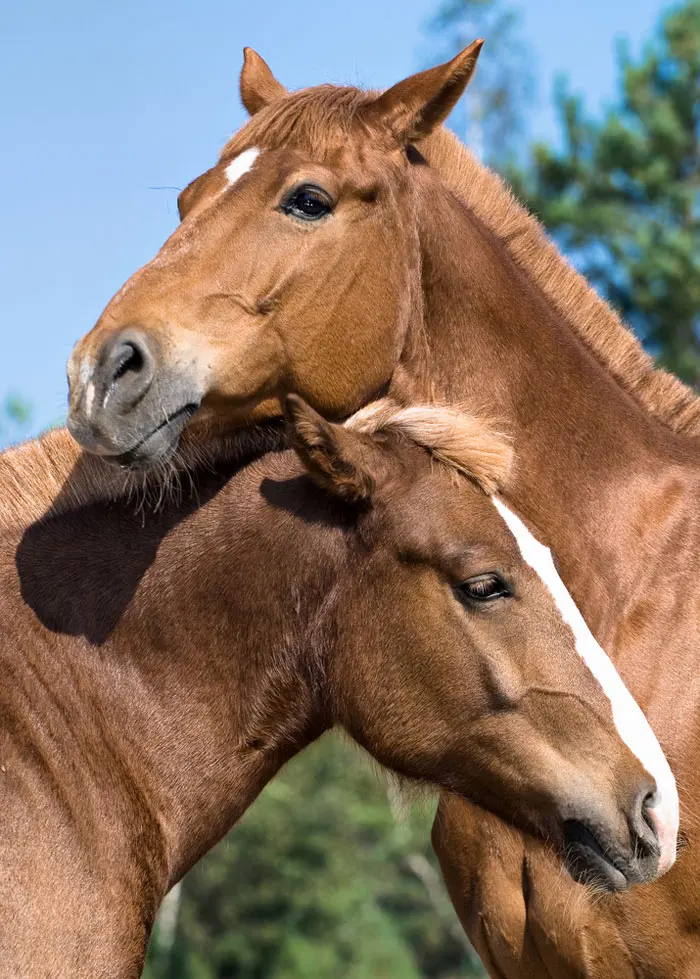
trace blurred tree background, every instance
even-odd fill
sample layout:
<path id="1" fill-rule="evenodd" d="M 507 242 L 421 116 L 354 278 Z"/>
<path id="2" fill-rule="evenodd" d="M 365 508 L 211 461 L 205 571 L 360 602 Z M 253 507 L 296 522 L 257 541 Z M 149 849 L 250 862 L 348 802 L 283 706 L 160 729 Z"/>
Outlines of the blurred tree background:
<path id="1" fill-rule="evenodd" d="M 32 418 L 31 408 L 28 402 L 17 394 L 8 394 L 0 405 L 0 449 L 6 445 L 16 442 L 28 434 Z"/>
<path id="2" fill-rule="evenodd" d="M 287 766 L 228 837 L 168 896 L 157 924 L 144 977 L 148 979 L 460 979 L 485 975 L 456 921 L 428 842 L 433 806 L 425 801 L 397 820 L 390 804 L 391 788 L 354 747 L 330 734 Z M 450 122 L 483 159 L 502 172 L 580 270 L 618 308 L 655 357 L 695 386 L 700 374 L 700 0 L 689 0 L 670 8 L 639 58 L 619 46 L 619 92 L 615 102 L 597 117 L 589 116 L 581 99 L 561 81 L 554 92 L 561 133 L 554 145 L 528 145 L 526 119 L 535 84 L 530 68 L 533 62 L 519 31 L 518 7 L 507 0 L 444 0 L 429 25 L 435 59 L 447 57 L 480 35 L 489 41 L 474 82 Z M 15 395 L 0 403 L 0 447 L 28 434 L 30 406 Z"/>
<path id="3" fill-rule="evenodd" d="M 426 799 L 396 818 L 390 803 L 396 791 L 357 748 L 331 733 L 291 762 L 271 784 L 226 840 L 193 870 L 164 906 L 151 947 L 145 979 L 380 979 L 453 979 L 484 975 L 452 911 L 428 842 L 435 802 Z"/>
<path id="4" fill-rule="evenodd" d="M 573 262 L 622 314 L 650 350 L 667 367 L 696 387 L 700 379 L 700 351 L 697 340 L 700 323 L 700 0 L 689 0 L 670 9 L 639 60 L 632 59 L 622 44 L 619 49 L 621 91 L 617 100 L 598 121 L 587 117 L 581 100 L 561 83 L 555 95 L 562 132 L 562 147 L 535 146 L 529 167 L 506 167 L 517 192 L 540 217 Z"/>
<path id="5" fill-rule="evenodd" d="M 526 147 L 526 129 L 527 110 L 535 94 L 535 78 L 532 72 L 533 56 L 521 34 L 519 9 L 506 0 L 444 0 L 429 23 L 428 32 L 436 42 L 430 63 L 447 60 L 478 37 L 485 37 L 487 44 L 467 93 L 454 109 L 448 124 L 480 159 L 502 171 L 517 159 Z"/>

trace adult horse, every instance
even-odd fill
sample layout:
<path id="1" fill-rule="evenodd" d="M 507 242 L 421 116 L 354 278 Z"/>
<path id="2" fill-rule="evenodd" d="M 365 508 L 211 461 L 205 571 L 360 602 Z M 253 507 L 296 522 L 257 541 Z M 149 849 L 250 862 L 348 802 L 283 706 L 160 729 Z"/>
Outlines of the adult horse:
<path id="1" fill-rule="evenodd" d="M 328 86 L 288 94 L 257 55 L 248 51 L 241 81 L 242 98 L 253 118 L 229 141 L 218 162 L 180 195 L 182 223 L 155 258 L 125 284 L 71 358 L 71 430 L 85 447 L 124 465 L 149 465 L 171 452 L 181 433 L 185 444 L 214 444 L 229 428 L 277 415 L 284 392 L 296 389 L 326 416 L 344 416 L 382 390 L 408 402 L 432 395 L 447 401 L 486 404 L 515 442 L 518 460 L 503 489 L 508 502 L 555 554 L 564 579 L 600 641 L 608 648 L 671 758 L 689 814 L 700 805 L 700 782 L 693 761 L 698 749 L 698 527 L 693 515 L 698 491 L 700 404 L 690 390 L 655 367 L 620 321 L 569 266 L 493 174 L 483 168 L 439 125 L 464 89 L 479 51 L 477 43 L 447 64 L 405 80 L 381 95 Z M 700 877 L 692 817 L 686 816 L 684 834 L 690 845 L 671 873 L 649 888 L 601 903 L 563 877 L 552 892 L 546 850 L 466 807 L 444 800 L 436 840 L 462 919 L 488 961 L 487 934 L 499 947 L 489 962 L 496 975 L 556 974 L 554 962 L 578 975 L 601 970 L 591 957 L 600 919 L 617 943 L 609 958 L 616 975 L 675 976 L 693 968 L 700 950 Z M 545 955 L 528 934 L 534 906 Z M 575 897 L 581 928 L 572 930 L 567 910 Z"/>
<path id="2" fill-rule="evenodd" d="M 140 973 L 151 923 L 163 894 L 236 820 L 285 761 L 335 723 L 341 725 L 378 760 L 401 774 L 466 794 L 565 844 L 578 841 L 592 824 L 621 877 L 651 880 L 659 870 L 658 844 L 644 816 L 646 796 L 671 777 L 661 750 L 614 669 L 583 626 L 573 633 L 545 585 L 524 526 L 491 494 L 503 477 L 511 450 L 470 418 L 432 408 L 402 410 L 385 403 L 364 411 L 345 428 L 329 425 L 299 400 L 291 402 L 292 440 L 297 448 L 244 465 L 238 442 L 209 456 L 209 468 L 189 470 L 193 488 L 184 502 L 169 501 L 142 520 L 123 474 L 82 454 L 64 430 L 0 455 L 0 597 L 3 625 L 0 641 L 0 786 L 4 827 L 0 842 L 0 972 L 9 979 L 135 979 Z M 579 846 L 577 865 L 598 863 Z"/>

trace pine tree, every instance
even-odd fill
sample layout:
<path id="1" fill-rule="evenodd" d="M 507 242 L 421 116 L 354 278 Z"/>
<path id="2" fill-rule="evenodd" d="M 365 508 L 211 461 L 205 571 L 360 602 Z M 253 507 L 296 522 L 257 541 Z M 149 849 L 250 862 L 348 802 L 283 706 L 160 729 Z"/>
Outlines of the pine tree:
<path id="1" fill-rule="evenodd" d="M 621 312 L 651 352 L 676 373 L 694 385 L 700 383 L 700 65 L 700 0 L 688 0 L 665 15 L 657 34 L 636 62 L 622 46 L 619 53 L 622 82 L 620 98 L 598 122 L 586 118 L 581 100 L 560 87 L 557 99 L 564 137 L 562 150 L 536 145 L 530 172 L 509 174 L 519 195 L 525 198 L 584 274 Z"/>

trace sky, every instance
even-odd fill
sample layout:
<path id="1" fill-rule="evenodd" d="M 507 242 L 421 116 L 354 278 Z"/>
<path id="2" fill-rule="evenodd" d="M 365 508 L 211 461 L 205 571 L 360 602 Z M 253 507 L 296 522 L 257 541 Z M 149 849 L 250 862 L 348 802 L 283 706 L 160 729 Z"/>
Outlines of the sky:
<path id="1" fill-rule="evenodd" d="M 243 45 L 255 46 L 288 89 L 332 81 L 382 89 L 430 63 L 430 52 L 443 47 L 428 35 L 425 27 L 439 0 L 293 0 L 167 0 L 120 0 L 119 4 L 79 0 L 25 0 L 0 4 L 0 401 L 10 394 L 19 393 L 33 404 L 32 432 L 63 418 L 66 400 L 65 363 L 75 341 L 92 327 L 108 300 L 131 273 L 153 256 L 177 223 L 176 191 L 210 166 L 229 135 L 245 121 L 237 92 Z M 521 4 L 522 34 L 531 51 L 539 98 L 529 114 L 529 136 L 550 141 L 557 134 L 550 99 L 555 77 L 565 75 L 594 111 L 615 97 L 615 46 L 618 38 L 628 38 L 634 52 L 650 34 L 666 4 L 656 0 L 529 0 Z M 487 39 L 482 58 L 499 58 Z"/>

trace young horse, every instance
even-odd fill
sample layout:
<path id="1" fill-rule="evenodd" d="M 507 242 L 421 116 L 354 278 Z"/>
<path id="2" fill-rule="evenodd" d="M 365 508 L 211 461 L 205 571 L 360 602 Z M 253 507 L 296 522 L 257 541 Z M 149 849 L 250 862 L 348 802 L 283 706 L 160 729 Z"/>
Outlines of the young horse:
<path id="1" fill-rule="evenodd" d="M 486 404 L 515 442 L 519 458 L 503 489 L 508 502 L 555 552 L 564 581 L 650 719 L 679 776 L 689 812 L 700 806 L 700 781 L 693 760 L 700 746 L 697 617 L 700 543 L 697 522 L 700 403 L 680 382 L 656 370 L 616 317 L 565 262 L 499 182 L 439 126 L 467 84 L 479 47 L 477 43 L 447 64 L 408 79 L 381 95 L 328 86 L 287 94 L 258 56 L 248 51 L 240 91 L 253 119 L 227 144 L 219 162 L 180 195 L 182 223 L 155 259 L 127 283 L 71 358 L 71 430 L 85 447 L 127 464 L 147 465 L 168 455 L 191 415 L 183 443 L 212 444 L 230 427 L 276 415 L 284 392 L 295 388 L 325 414 L 343 416 L 384 389 L 405 402 L 432 395 L 451 402 Z M 445 867 L 453 854 L 452 890 L 466 926 L 487 958 L 484 935 L 502 938 L 492 971 L 505 976 L 558 974 L 555 961 L 574 975 L 597 974 L 592 963 L 598 935 L 615 933 L 620 959 L 610 954 L 614 975 L 678 976 L 700 958 L 700 859 L 692 846 L 655 887 L 599 903 L 564 878 L 552 890 L 547 851 L 484 814 L 445 799 L 436 838 Z M 674 799 L 671 792 L 664 829 L 657 809 L 650 813 L 663 837 L 664 865 L 672 864 L 675 847 Z M 534 953 L 533 908 L 548 951 Z M 577 893 L 578 934 L 566 911 Z M 696 827 L 687 820 L 684 834 L 692 843 Z"/>
<path id="2" fill-rule="evenodd" d="M 333 724 L 340 724 L 378 760 L 399 773 L 463 793 L 563 846 L 572 843 L 578 869 L 596 871 L 604 861 L 586 852 L 586 826 L 593 826 L 620 881 L 648 878 L 658 863 L 657 841 L 643 817 L 643 801 L 654 785 L 634 752 L 649 751 L 632 699 L 590 636 L 574 633 L 534 568 L 526 531 L 492 494 L 504 475 L 511 450 L 472 419 L 435 408 L 398 409 L 385 402 L 362 412 L 343 428 L 328 424 L 297 399 L 290 406 L 293 452 L 273 453 L 246 466 L 221 445 L 212 468 L 191 473 L 193 493 L 144 518 L 128 498 L 129 478 L 78 451 L 64 431 L 0 455 L 0 593 L 2 601 L 0 767 L 4 829 L 0 843 L 0 960 L 6 977 L 138 977 L 155 911 L 165 892 L 237 819 L 284 762 Z"/>

